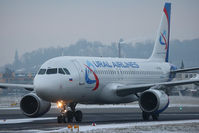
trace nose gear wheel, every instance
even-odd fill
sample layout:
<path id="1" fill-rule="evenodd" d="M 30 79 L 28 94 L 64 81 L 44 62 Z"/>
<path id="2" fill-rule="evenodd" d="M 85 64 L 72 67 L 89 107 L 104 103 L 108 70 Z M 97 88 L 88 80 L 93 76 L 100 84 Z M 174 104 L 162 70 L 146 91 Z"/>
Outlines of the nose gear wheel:
<path id="1" fill-rule="evenodd" d="M 65 103 L 61 109 L 61 113 L 58 117 L 57 115 L 57 122 L 60 123 L 64 123 L 69 122 L 67 123 L 72 123 L 74 119 L 76 122 L 81 122 L 83 117 L 83 115 L 81 111 L 79 110 L 76 111 L 75 108 L 77 104 L 78 103 L 71 103 L 67 105 L 67 103 L 66 105 Z M 66 110 L 66 108 L 68 108 L 69 106 L 71 110 Z"/>

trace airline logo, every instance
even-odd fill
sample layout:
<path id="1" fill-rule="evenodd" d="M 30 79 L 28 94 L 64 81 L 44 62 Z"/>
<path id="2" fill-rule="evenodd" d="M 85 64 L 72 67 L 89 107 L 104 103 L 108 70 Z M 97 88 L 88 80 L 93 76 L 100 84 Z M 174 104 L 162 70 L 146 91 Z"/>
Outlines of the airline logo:
<path id="1" fill-rule="evenodd" d="M 161 45 L 165 45 L 165 49 L 167 49 L 168 46 L 166 38 L 166 31 L 165 29 L 163 33 L 160 33 L 159 41 Z"/>
<path id="2" fill-rule="evenodd" d="M 124 62 L 116 61 L 112 62 L 104 61 L 94 61 L 92 62 L 95 66 L 95 67 L 99 68 L 103 67 L 101 68 L 139 68 L 139 65 L 135 62 Z"/>
<path id="3" fill-rule="evenodd" d="M 92 70 L 96 68 L 95 67 L 91 62 L 87 61 L 85 67 L 86 65 L 85 74 L 85 80 L 87 84 L 95 84 L 95 86 L 92 90 L 94 91 L 98 89 L 99 85 L 99 79 L 95 72 Z M 90 76 L 90 74 L 94 74 L 93 75 L 95 79 L 91 79 Z"/>
<path id="4" fill-rule="evenodd" d="M 116 62 L 100 61 L 86 61 L 85 68 L 86 66 L 85 71 L 85 80 L 87 84 L 95 84 L 95 86 L 92 90 L 94 91 L 98 89 L 99 85 L 99 79 L 96 73 L 95 72 L 96 69 L 99 68 L 139 68 L 139 65 L 135 62 Z"/>

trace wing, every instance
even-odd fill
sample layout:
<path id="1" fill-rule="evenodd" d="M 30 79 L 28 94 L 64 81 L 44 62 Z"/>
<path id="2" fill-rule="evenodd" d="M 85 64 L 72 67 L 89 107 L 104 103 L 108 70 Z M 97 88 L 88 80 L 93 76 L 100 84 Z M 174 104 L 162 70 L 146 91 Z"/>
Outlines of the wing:
<path id="1" fill-rule="evenodd" d="M 9 88 L 23 88 L 27 90 L 32 91 L 34 90 L 34 85 L 30 84 L 14 84 L 4 83 L 0 83 L 0 88 L 4 89 Z"/>
<path id="2" fill-rule="evenodd" d="M 126 96 L 131 94 L 135 94 L 141 92 L 142 92 L 156 86 L 159 88 L 164 87 L 170 87 L 180 85 L 191 84 L 195 83 L 195 84 L 199 83 L 199 77 L 195 78 L 194 78 L 187 80 L 182 80 L 178 81 L 164 82 L 160 83 L 146 84 L 132 85 L 124 86 L 120 86 L 118 87 L 116 92 L 118 96 Z"/>

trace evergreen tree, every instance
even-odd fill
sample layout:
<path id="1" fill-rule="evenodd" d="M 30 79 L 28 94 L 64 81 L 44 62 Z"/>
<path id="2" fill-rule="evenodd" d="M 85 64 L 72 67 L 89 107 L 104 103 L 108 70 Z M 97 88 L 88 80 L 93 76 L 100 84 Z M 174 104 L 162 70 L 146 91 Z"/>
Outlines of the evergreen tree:
<path id="1" fill-rule="evenodd" d="M 184 69 L 184 63 L 182 59 L 181 66 L 181 67 L 179 68 Z"/>

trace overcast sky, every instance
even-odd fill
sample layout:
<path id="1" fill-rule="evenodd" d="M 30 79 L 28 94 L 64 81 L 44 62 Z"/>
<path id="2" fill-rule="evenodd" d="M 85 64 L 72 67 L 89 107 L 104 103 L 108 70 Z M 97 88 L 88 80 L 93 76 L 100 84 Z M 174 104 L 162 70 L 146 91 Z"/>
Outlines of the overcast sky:
<path id="1" fill-rule="evenodd" d="M 32 51 L 39 48 L 63 46 L 67 46 L 75 42 L 80 39 L 86 39 L 90 41 L 100 41 L 107 44 L 118 41 L 121 38 L 132 41 L 155 40 L 157 29 L 158 28 L 164 3 L 164 0 L 58 0 L 0 0 L 0 66 L 7 63 L 12 63 L 14 58 L 15 50 L 18 50 L 20 56 L 26 52 Z M 171 29 L 171 39 L 178 39 L 182 40 L 199 38 L 199 0 L 169 0 L 172 2 Z"/>

